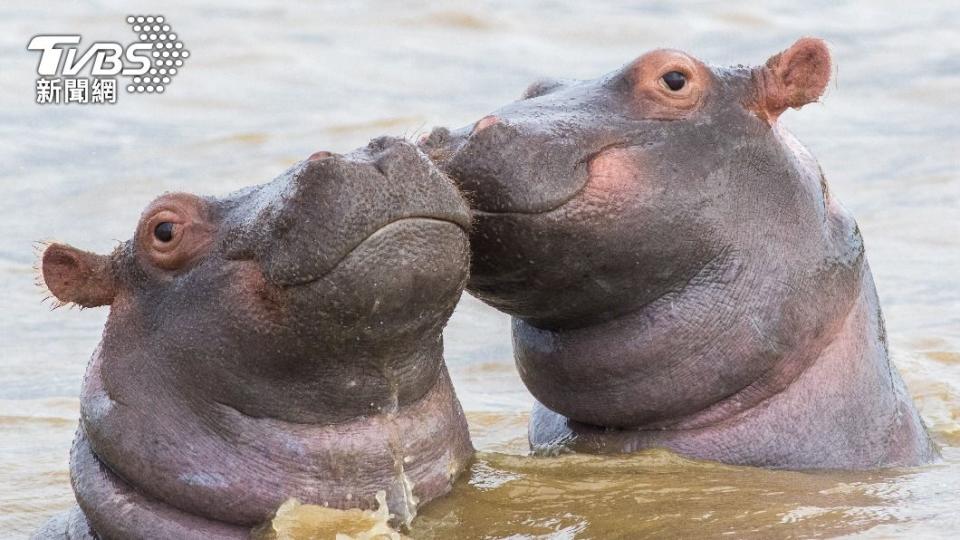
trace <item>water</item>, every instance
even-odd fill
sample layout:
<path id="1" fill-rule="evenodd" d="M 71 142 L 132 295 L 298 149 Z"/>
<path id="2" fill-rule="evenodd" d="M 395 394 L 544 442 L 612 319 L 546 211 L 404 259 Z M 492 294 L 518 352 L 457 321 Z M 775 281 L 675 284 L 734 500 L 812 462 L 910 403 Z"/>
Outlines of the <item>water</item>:
<path id="1" fill-rule="evenodd" d="M 715 64 L 760 63 L 804 34 L 828 39 L 838 67 L 824 102 L 781 117 L 819 158 L 835 192 L 859 219 L 886 316 L 893 355 L 944 455 L 944 463 L 915 469 L 854 473 L 793 473 L 695 463 L 657 452 L 625 457 L 571 456 L 553 459 L 524 458 L 526 415 L 531 401 L 512 368 L 507 318 L 466 297 L 447 330 L 447 358 L 481 454 L 452 495 L 426 508 L 410 533 L 414 537 L 608 538 L 621 536 L 748 537 L 952 537 L 960 525 L 960 145 L 960 4 L 944 0 L 915 6 L 902 2 L 795 2 L 759 7 L 750 2 L 611 4 L 540 2 L 444 3 L 327 3 L 301 7 L 270 7 L 266 2 L 237 0 L 219 5 L 184 0 L 164 3 L 163 13 L 193 53 L 163 96 L 122 96 L 118 106 L 48 108 L 32 104 L 37 56 L 24 50 L 31 35 L 75 31 L 89 40 L 130 40 L 124 18 L 132 8 L 116 1 L 4 4 L 0 9 L 0 341 L 0 537 L 24 537 L 50 515 L 72 504 L 66 458 L 77 416 L 79 383 L 104 321 L 105 310 L 48 310 L 34 285 L 32 241 L 53 238 L 103 252 L 130 235 L 142 208 L 157 194 L 178 189 L 216 195 L 268 179 L 316 150 L 347 151 L 382 133 L 413 137 L 438 124 L 460 126 L 513 99 L 537 76 L 590 77 L 609 71 L 653 47 L 677 46 Z"/>

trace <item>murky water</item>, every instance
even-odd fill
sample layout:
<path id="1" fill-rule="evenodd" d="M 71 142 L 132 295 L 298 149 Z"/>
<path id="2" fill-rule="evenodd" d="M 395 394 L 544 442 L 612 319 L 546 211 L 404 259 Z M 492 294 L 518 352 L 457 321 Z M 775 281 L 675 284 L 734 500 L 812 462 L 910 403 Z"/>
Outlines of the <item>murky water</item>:
<path id="1" fill-rule="evenodd" d="M 382 133 L 413 136 L 436 124 L 462 125 L 511 100 L 536 76 L 589 77 L 608 71 L 655 46 L 677 46 L 717 64 L 758 63 L 802 35 L 819 35 L 830 41 L 838 69 L 824 102 L 782 117 L 819 158 L 835 192 L 859 219 L 885 311 L 893 355 L 944 453 L 944 463 L 923 468 L 862 473 L 794 473 L 694 463 L 661 452 L 621 457 L 570 456 L 552 459 L 525 458 L 525 424 L 530 401 L 512 366 L 507 318 L 465 297 L 447 332 L 447 358 L 481 454 L 452 495 L 426 508 L 409 535 L 423 538 L 778 537 L 855 536 L 878 537 L 955 537 L 960 527 L 960 110 L 960 4 L 947 0 L 913 6 L 905 2 L 792 2 L 760 8 L 745 0 L 679 7 L 670 2 L 594 4 L 546 2 L 443 3 L 331 3 L 299 7 L 268 7 L 267 2 L 236 0 L 221 5 L 183 0 L 163 3 L 163 11 L 193 55 L 163 96 L 122 96 L 118 106 L 45 108 L 32 104 L 37 57 L 24 50 L 30 36 L 40 33 L 82 33 L 86 40 L 130 40 L 123 19 L 132 8 L 119 2 L 5 3 L 0 9 L 0 393 L 0 537 L 22 537 L 72 502 L 66 458 L 76 421 L 80 380 L 104 320 L 104 310 L 50 312 L 34 287 L 32 241 L 51 237 L 103 252 L 130 235 L 142 207 L 163 190 L 185 190 L 216 195 L 268 179 L 315 150 L 347 151 Z"/>

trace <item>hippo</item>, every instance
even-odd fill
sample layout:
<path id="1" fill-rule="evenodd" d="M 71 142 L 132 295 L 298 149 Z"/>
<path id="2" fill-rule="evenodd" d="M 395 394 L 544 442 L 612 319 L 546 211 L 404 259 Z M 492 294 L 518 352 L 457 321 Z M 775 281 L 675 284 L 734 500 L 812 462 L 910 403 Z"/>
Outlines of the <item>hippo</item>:
<path id="1" fill-rule="evenodd" d="M 831 76 L 831 57 L 822 39 L 803 38 L 759 67 L 713 67 L 679 50 L 652 50 L 613 72 L 591 80 L 544 79 L 531 85 L 518 100 L 460 130 L 437 128 L 419 140 L 421 147 L 461 186 L 473 208 L 471 276 L 466 289 L 479 299 L 511 316 L 514 353 L 519 375 L 536 400 L 529 424 L 529 440 L 534 452 L 623 453 L 661 447 L 688 457 L 742 465 L 800 469 L 859 469 L 927 463 L 939 456 L 888 354 L 883 319 L 858 225 L 831 192 L 816 158 L 777 121 L 783 111 L 819 101 Z"/>
<path id="2" fill-rule="evenodd" d="M 457 189 L 412 142 L 381 137 L 346 155 L 318 151 L 271 182 L 217 198 L 169 192 L 146 207 L 132 239 L 120 244 L 111 255 L 99 255 L 54 242 L 41 253 L 43 283 L 59 301 L 87 308 L 110 305 L 109 318 L 82 385 L 80 425 L 70 455 L 71 480 L 78 506 L 46 523 L 38 538 L 127 538 L 244 539 L 288 498 L 336 508 L 374 508 L 380 491 L 398 525 L 408 524 L 420 506 L 446 493 L 474 454 L 465 419 L 444 364 L 442 331 L 466 284 L 469 265 L 469 208 Z"/>

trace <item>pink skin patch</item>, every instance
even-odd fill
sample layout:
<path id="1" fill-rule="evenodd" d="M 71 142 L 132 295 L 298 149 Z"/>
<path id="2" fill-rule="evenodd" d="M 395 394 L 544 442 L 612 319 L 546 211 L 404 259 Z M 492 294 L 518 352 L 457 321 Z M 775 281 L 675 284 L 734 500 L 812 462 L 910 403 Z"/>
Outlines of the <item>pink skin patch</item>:
<path id="1" fill-rule="evenodd" d="M 308 156 L 308 161 L 315 161 L 331 157 L 334 155 L 330 152 L 326 151 L 318 151 Z"/>
<path id="2" fill-rule="evenodd" d="M 500 122 L 501 120 L 497 117 L 493 115 L 488 115 L 479 120 L 475 125 L 472 133 L 477 133 L 487 128 Z"/>
<path id="3" fill-rule="evenodd" d="M 621 192 L 631 185 L 636 183 L 642 173 L 636 164 L 637 154 L 625 148 L 611 148 L 600 153 L 590 160 L 588 167 L 589 179 L 589 188 L 592 190 L 608 192 Z"/>

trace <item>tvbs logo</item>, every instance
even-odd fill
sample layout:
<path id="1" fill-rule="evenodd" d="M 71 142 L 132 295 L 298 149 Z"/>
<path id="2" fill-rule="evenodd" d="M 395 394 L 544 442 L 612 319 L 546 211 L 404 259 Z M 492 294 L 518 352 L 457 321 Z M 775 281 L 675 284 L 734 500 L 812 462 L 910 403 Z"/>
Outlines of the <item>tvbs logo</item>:
<path id="1" fill-rule="evenodd" d="M 113 42 L 95 42 L 81 50 L 81 35 L 66 34 L 34 36 L 26 47 L 41 54 L 36 73 L 41 77 L 36 81 L 36 102 L 40 104 L 58 104 L 117 103 L 117 76 L 126 78 L 126 92 L 131 93 L 163 93 L 190 54 L 163 16 L 130 15 L 126 19 L 139 40 L 126 45 Z M 82 76 L 88 72 L 90 77 Z"/>

